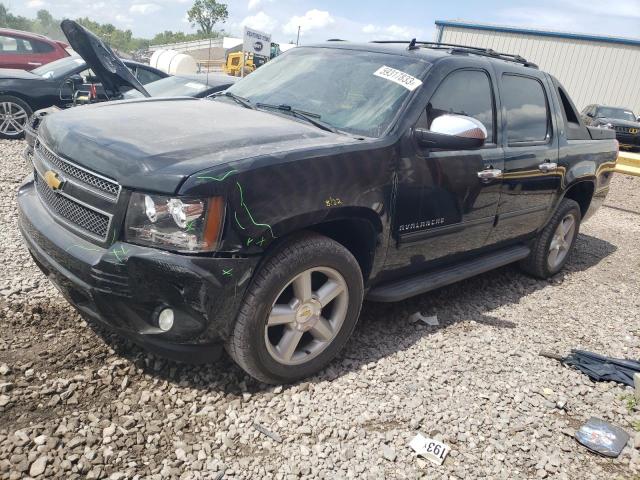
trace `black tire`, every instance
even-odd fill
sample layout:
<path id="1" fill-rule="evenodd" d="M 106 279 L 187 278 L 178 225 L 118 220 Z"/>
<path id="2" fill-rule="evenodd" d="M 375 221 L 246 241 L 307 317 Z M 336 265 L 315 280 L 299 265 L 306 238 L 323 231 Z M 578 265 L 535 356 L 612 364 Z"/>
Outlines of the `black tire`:
<path id="1" fill-rule="evenodd" d="M 233 330 L 225 345 L 228 353 L 240 367 L 257 380 L 271 384 L 290 383 L 309 376 L 324 368 L 343 348 L 355 327 L 362 306 L 364 289 L 362 274 L 357 261 L 349 251 L 340 244 L 328 238 L 317 234 L 305 232 L 294 236 L 280 244 L 265 260 L 255 274 L 244 298 Z M 278 362 L 269 352 L 265 335 L 266 324 L 273 305 L 288 284 L 301 273 L 316 267 L 333 269 L 339 273 L 346 283 L 348 300 L 345 317 L 335 336 L 319 354 L 304 363 L 293 365 L 289 365 Z"/>
<path id="2" fill-rule="evenodd" d="M 573 200 L 564 198 L 561 202 L 556 211 L 543 229 L 533 243 L 531 253 L 527 258 L 520 262 L 520 267 L 527 273 L 533 276 L 543 279 L 551 277 L 561 271 L 571 254 L 573 250 L 580 226 L 581 218 L 581 211 L 578 203 Z M 550 265 L 550 251 L 551 243 L 560 223 L 568 217 L 566 216 L 572 216 L 574 220 L 575 224 L 568 248 L 562 260 L 556 265 Z"/>
<path id="3" fill-rule="evenodd" d="M 25 125 L 33 113 L 33 111 L 28 103 L 17 97 L 9 95 L 0 95 L 0 116 L 5 115 L 4 104 L 12 104 L 20 107 L 26 114 L 26 119 L 19 121 L 23 126 Z M 18 139 L 24 137 L 24 128 L 14 133 L 10 132 L 4 133 L 0 130 L 0 139 Z M 0 128 L 3 123 L 3 119 L 0 119 Z"/>

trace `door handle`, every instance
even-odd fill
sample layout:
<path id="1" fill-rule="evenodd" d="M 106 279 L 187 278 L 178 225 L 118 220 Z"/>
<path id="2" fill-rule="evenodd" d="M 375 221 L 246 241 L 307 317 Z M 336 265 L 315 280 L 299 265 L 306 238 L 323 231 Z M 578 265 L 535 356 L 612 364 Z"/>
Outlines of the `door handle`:
<path id="1" fill-rule="evenodd" d="M 502 176 L 502 170 L 498 169 L 486 169 L 481 171 L 477 172 L 478 177 L 481 181 L 485 181 L 486 182 L 495 179 L 501 178 Z"/>
<path id="2" fill-rule="evenodd" d="M 558 167 L 557 163 L 549 162 L 544 162 L 538 166 L 539 170 L 546 173 L 556 171 Z"/>

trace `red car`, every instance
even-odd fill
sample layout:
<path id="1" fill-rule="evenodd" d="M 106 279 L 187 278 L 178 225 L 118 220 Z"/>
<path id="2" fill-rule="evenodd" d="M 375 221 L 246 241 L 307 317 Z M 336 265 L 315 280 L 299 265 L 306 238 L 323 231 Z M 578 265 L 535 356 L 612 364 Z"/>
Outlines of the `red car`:
<path id="1" fill-rule="evenodd" d="M 22 31 L 7 29 L 0 29 L 0 68 L 6 68 L 27 70 L 31 70 L 40 66 L 69 55 L 66 49 L 68 45 L 62 42 L 53 40 L 38 34 Z"/>

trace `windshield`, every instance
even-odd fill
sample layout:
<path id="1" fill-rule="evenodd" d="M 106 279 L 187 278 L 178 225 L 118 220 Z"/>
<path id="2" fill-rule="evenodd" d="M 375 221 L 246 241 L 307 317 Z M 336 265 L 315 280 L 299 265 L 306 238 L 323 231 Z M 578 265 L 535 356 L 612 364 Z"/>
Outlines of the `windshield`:
<path id="1" fill-rule="evenodd" d="M 38 75 L 44 78 L 54 78 L 66 75 L 77 67 L 85 64 L 85 62 L 80 56 L 72 56 L 70 57 L 66 57 L 52 62 L 32 70 L 31 73 Z"/>
<path id="2" fill-rule="evenodd" d="M 247 99 L 254 105 L 260 103 L 289 106 L 293 109 L 315 114 L 323 122 L 339 130 L 369 137 L 380 137 L 386 132 L 409 95 L 422 82 L 412 77 L 422 78 L 430 63 L 417 59 L 397 55 L 354 50 L 305 47 L 297 47 L 267 63 L 233 86 L 227 91 Z M 404 82 L 401 86 L 397 81 Z"/>
<path id="3" fill-rule="evenodd" d="M 207 89 L 212 88 L 196 80 L 182 77 L 171 76 L 146 84 L 144 89 L 153 97 L 195 96 Z M 130 90 L 123 96 L 126 98 L 139 98 L 144 96 L 136 90 Z"/>
<path id="4" fill-rule="evenodd" d="M 599 107 L 597 111 L 597 117 L 617 119 L 636 122 L 636 118 L 633 112 L 622 108 L 606 107 Z"/>

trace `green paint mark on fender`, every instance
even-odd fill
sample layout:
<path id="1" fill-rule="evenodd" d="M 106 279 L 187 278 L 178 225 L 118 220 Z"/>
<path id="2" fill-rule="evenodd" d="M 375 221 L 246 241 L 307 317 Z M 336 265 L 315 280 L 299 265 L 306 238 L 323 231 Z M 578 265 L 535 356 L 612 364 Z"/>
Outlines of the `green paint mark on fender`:
<path id="1" fill-rule="evenodd" d="M 204 176 L 200 176 L 196 177 L 197 179 L 202 180 L 207 180 L 220 182 L 224 180 L 232 174 L 237 172 L 237 170 L 232 170 L 219 177 Z"/>
<path id="2" fill-rule="evenodd" d="M 234 211 L 234 217 L 237 224 L 242 230 L 245 230 L 245 227 L 241 225 L 237 217 L 237 213 L 238 212 Z"/>
<path id="3" fill-rule="evenodd" d="M 269 224 L 259 223 L 255 221 L 252 215 L 250 210 L 244 201 L 243 191 L 241 186 L 239 182 L 235 182 L 239 190 L 240 196 L 240 204 L 245 210 L 249 218 L 254 225 L 260 227 L 265 227 L 269 229 L 272 238 L 276 238 L 273 232 L 272 228 Z"/>

